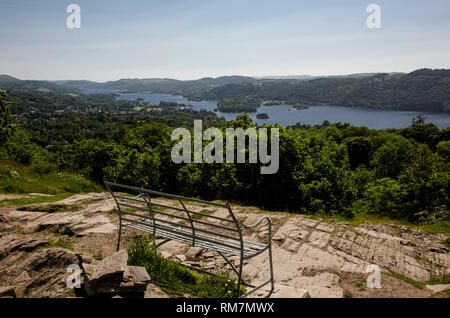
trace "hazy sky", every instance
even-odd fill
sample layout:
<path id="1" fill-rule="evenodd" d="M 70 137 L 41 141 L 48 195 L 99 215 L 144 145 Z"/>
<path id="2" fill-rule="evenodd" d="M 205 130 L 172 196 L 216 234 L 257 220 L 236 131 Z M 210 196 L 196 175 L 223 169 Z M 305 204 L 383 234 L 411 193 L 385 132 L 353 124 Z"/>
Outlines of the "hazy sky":
<path id="1" fill-rule="evenodd" d="M 195 79 L 203 77 L 239 74 L 252 76 L 309 74 L 314 75 L 344 74 L 364 72 L 408 72 L 418 68 L 450 68 L 450 0 L 307 0 L 135 0 L 119 1 L 107 0 L 0 0 L 0 74 L 8 74 L 23 79 L 86 79 L 99 81 L 114 80 L 121 78 L 168 77 L 182 79 Z M 381 29 L 370 29 L 366 27 L 367 7 L 371 2 L 381 6 Z M 68 29 L 66 8 L 71 2 L 81 6 L 81 29 Z"/>

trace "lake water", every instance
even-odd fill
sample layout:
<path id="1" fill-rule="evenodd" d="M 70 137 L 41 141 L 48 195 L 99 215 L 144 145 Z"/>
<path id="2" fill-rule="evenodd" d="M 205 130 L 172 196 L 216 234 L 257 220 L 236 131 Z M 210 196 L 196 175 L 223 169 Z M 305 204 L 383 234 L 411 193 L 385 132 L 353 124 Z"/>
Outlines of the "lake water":
<path id="1" fill-rule="evenodd" d="M 372 129 L 403 128 L 410 126 L 413 118 L 419 113 L 426 117 L 426 122 L 430 122 L 435 124 L 442 129 L 450 126 L 450 114 L 407 111 L 395 111 L 373 110 L 367 109 L 336 106 L 312 106 L 307 109 L 301 110 L 297 110 L 291 105 L 278 105 L 274 106 L 261 106 L 256 113 L 249 113 L 252 120 L 259 125 L 270 123 L 274 124 L 277 123 L 283 126 L 291 126 L 297 123 L 313 125 L 320 124 L 326 119 L 331 123 L 349 123 L 356 126 L 365 126 Z M 203 109 L 213 111 L 217 106 L 217 101 L 190 101 L 186 98 L 177 95 L 159 94 L 121 93 L 117 90 L 103 89 L 90 89 L 83 92 L 87 94 L 102 93 L 115 93 L 119 95 L 117 100 L 135 100 L 139 98 L 157 105 L 161 101 L 191 104 L 194 110 L 199 110 Z M 223 117 L 227 120 L 232 120 L 241 113 L 228 113 L 216 112 L 217 115 Z M 267 113 L 270 119 L 256 119 L 257 113 Z"/>

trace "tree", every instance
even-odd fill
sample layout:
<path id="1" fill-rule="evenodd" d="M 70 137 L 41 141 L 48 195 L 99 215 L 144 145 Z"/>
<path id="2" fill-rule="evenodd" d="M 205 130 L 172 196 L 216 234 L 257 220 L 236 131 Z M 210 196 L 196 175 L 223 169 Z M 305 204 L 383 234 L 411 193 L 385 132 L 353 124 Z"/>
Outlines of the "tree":
<path id="1" fill-rule="evenodd" d="M 3 144 L 11 134 L 12 128 L 11 115 L 10 106 L 10 102 L 6 101 L 6 99 L 7 95 L 6 90 L 0 90 L 0 143 Z"/>
<path id="2" fill-rule="evenodd" d="M 441 141 L 437 146 L 437 152 L 438 154 L 445 162 L 450 163 L 450 141 Z"/>
<path id="3" fill-rule="evenodd" d="M 379 178 L 387 177 L 392 178 L 397 178 L 411 162 L 411 159 L 415 149 L 413 143 L 404 137 L 392 134 L 383 135 L 383 144 L 375 150 L 372 156 L 371 165 Z"/>
<path id="4" fill-rule="evenodd" d="M 347 147 L 350 165 L 351 169 L 355 169 L 362 164 L 367 165 L 369 162 L 372 147 L 369 139 L 365 137 L 351 137 L 344 141 Z"/>
<path id="5" fill-rule="evenodd" d="M 418 142 L 423 144 L 427 144 L 431 149 L 435 150 L 436 145 L 441 139 L 441 133 L 439 129 L 436 125 L 430 123 L 428 124 L 423 123 L 417 125 L 420 121 L 419 119 L 414 127 L 414 125 L 410 127 L 404 129 L 400 132 L 405 138 L 413 139 Z"/>
<path id="6" fill-rule="evenodd" d="M 353 205 L 355 212 L 380 216 L 387 216 L 389 217 L 398 218 L 402 212 L 402 203 L 406 194 L 400 183 L 395 180 L 388 178 L 383 178 L 367 184 L 360 200 L 356 201 Z"/>
<path id="7" fill-rule="evenodd" d="M 448 172 L 439 169 L 439 157 L 429 149 L 426 145 L 420 144 L 416 149 L 410 165 L 406 168 L 404 173 L 399 177 L 399 181 L 403 183 L 409 194 L 404 201 L 405 209 L 408 213 L 407 217 L 414 222 L 414 214 L 418 212 L 423 212 L 430 213 L 439 206 L 447 206 L 449 201 L 448 197 L 450 182 Z"/>
<path id="8" fill-rule="evenodd" d="M 426 117 L 425 117 L 421 114 L 419 114 L 415 116 L 412 120 L 412 125 L 413 127 L 420 126 L 425 124 Z"/>

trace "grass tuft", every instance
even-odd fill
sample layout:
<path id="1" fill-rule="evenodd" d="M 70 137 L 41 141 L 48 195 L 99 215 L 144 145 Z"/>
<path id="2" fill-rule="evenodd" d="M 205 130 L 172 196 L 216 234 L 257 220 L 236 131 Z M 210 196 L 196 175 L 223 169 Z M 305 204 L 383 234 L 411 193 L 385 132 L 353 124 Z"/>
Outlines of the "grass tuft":
<path id="1" fill-rule="evenodd" d="M 200 297 L 213 298 L 229 298 L 235 296 L 235 281 L 226 276 L 207 275 L 198 273 L 174 261 L 166 259 L 156 251 L 147 238 L 143 237 L 138 237 L 135 241 L 133 246 L 129 250 L 129 257 L 128 261 L 129 265 L 145 267 L 153 282 L 166 292 L 171 295 L 181 296 L 187 294 Z M 245 293 L 245 288 L 241 287 L 241 293 Z"/>

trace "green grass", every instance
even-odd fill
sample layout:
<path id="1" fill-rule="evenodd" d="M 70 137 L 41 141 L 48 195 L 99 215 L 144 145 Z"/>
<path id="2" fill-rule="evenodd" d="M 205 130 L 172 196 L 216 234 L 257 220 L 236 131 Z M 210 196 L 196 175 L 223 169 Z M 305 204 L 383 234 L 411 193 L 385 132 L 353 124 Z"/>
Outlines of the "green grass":
<path id="1" fill-rule="evenodd" d="M 52 166 L 48 164 L 40 164 L 27 166 L 12 162 L 0 161 L 0 193 L 26 194 L 29 196 L 22 198 L 0 200 L 0 207 L 11 206 L 21 206 L 39 203 L 50 203 L 62 200 L 75 194 L 102 191 L 101 187 L 79 175 L 72 174 L 58 171 Z M 46 194 L 49 196 L 31 195 L 27 194 L 34 193 Z M 49 212 L 60 212 L 55 210 Z"/>
<path id="2" fill-rule="evenodd" d="M 194 220 L 203 218 L 203 215 L 197 214 L 191 214 L 191 219 L 195 219 Z M 211 211 L 209 210 L 204 209 L 199 212 L 205 215 L 209 215 L 213 213 L 215 211 Z"/>
<path id="3" fill-rule="evenodd" d="M 34 232 L 39 233 L 37 232 L 49 231 L 49 232 L 57 235 L 74 236 L 75 234 L 69 227 L 61 225 L 55 225 L 50 227 L 39 224 L 34 230 Z"/>
<path id="4" fill-rule="evenodd" d="M 400 280 L 402 280 L 412 285 L 417 288 L 422 289 L 424 289 L 427 284 L 426 282 L 422 282 L 416 281 L 410 278 L 398 273 L 391 271 L 387 274 L 389 275 Z"/>
<path id="5" fill-rule="evenodd" d="M 442 242 L 443 244 L 450 248 L 450 238 L 448 238 Z"/>
<path id="6" fill-rule="evenodd" d="M 54 168 L 46 166 L 38 165 L 25 166 L 14 162 L 8 162 L 0 161 L 0 193 L 41 193 L 54 195 L 64 193 L 98 192 L 103 190 L 99 186 L 79 175 L 58 171 Z"/>
<path id="7" fill-rule="evenodd" d="M 23 198 L 12 199 L 8 199 L 0 201 L 0 207 L 11 206 L 22 206 L 31 204 L 42 203 L 49 203 L 59 201 L 67 198 L 75 194 L 76 193 L 60 193 L 55 195 L 49 196 L 34 196 Z"/>
<path id="8" fill-rule="evenodd" d="M 343 216 L 335 215 L 318 214 L 310 215 L 303 215 L 303 216 L 311 219 L 329 221 L 333 221 L 344 222 L 352 226 L 357 227 L 366 221 L 371 223 L 378 224 L 384 224 L 405 225 L 411 228 L 416 229 L 435 234 L 438 233 L 446 234 L 450 234 L 450 221 L 440 221 L 433 223 L 422 225 L 417 225 L 401 220 L 396 220 L 385 217 L 379 217 L 368 215 L 358 214 L 351 218 L 347 218 Z"/>
<path id="9" fill-rule="evenodd" d="M 344 292 L 344 298 L 353 298 L 353 295 L 350 291 L 346 290 Z"/>
<path id="10" fill-rule="evenodd" d="M 450 289 L 444 291 L 443 292 L 432 295 L 432 298 L 450 298 Z"/>
<path id="11" fill-rule="evenodd" d="M 154 211 L 161 212 L 163 212 L 167 209 L 159 206 L 151 205 L 151 209 Z"/>
<path id="12" fill-rule="evenodd" d="M 93 256 L 94 259 L 100 261 L 104 259 L 102 258 L 104 258 L 102 249 L 98 249 L 94 255 Z"/>
<path id="13" fill-rule="evenodd" d="M 367 284 L 366 280 L 363 278 L 358 279 L 355 283 L 355 285 L 359 290 L 360 291 L 364 291 Z"/>
<path id="14" fill-rule="evenodd" d="M 106 213 L 111 214 L 118 214 L 118 212 L 117 208 L 113 208 L 113 209 L 106 211 Z"/>
<path id="15" fill-rule="evenodd" d="M 224 275 L 210 275 L 198 273 L 176 262 L 163 258 L 150 244 L 150 240 L 144 237 L 138 237 L 128 252 L 129 257 L 128 262 L 129 265 L 145 267 L 153 282 L 169 295 L 180 296 L 187 294 L 199 297 L 214 298 L 229 298 L 235 296 L 235 281 Z M 245 293 L 245 288 L 241 287 L 241 293 Z"/>
<path id="16" fill-rule="evenodd" d="M 53 247 L 60 247 L 69 250 L 73 251 L 72 241 L 70 238 L 66 237 L 61 237 L 55 240 L 49 240 L 49 245 L 45 246 L 44 247 L 44 248 Z"/>
<path id="17" fill-rule="evenodd" d="M 393 277 L 404 281 L 420 289 L 424 289 L 426 285 L 448 284 L 450 284 L 450 275 L 445 275 L 441 277 L 437 277 L 433 276 L 428 281 L 424 282 L 417 281 L 398 273 L 391 271 L 387 274 Z"/>
<path id="18" fill-rule="evenodd" d="M 40 212 L 54 213 L 61 212 L 71 212 L 78 211 L 84 208 L 83 206 L 75 204 L 70 205 L 66 206 L 67 205 L 51 204 L 46 204 L 48 205 L 32 206 L 25 206 L 17 209 L 21 211 Z"/>
<path id="19" fill-rule="evenodd" d="M 437 233 L 450 234 L 450 221 L 440 221 L 433 223 L 429 224 L 416 226 L 414 224 L 412 227 L 423 230 L 427 232 L 433 233 Z"/>
<path id="20" fill-rule="evenodd" d="M 447 284 L 450 284 L 450 275 L 445 275 L 441 277 L 431 277 L 431 278 L 427 283 L 427 285 Z"/>

